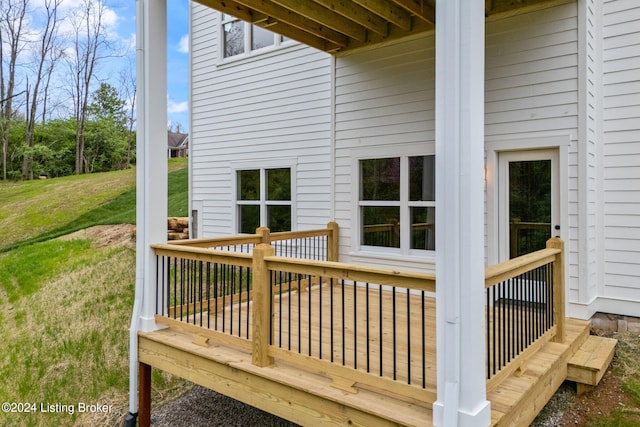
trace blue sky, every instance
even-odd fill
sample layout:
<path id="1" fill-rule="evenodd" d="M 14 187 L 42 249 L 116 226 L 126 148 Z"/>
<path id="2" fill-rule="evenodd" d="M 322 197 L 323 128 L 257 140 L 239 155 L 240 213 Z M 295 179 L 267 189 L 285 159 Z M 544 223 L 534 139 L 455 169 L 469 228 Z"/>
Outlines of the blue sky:
<path id="1" fill-rule="evenodd" d="M 188 0 L 167 0 L 168 29 L 167 50 L 168 60 L 168 119 L 171 126 L 175 128 L 179 124 L 183 130 L 188 130 Z M 128 0 L 106 0 L 119 17 L 117 28 L 119 36 L 125 39 L 135 34 L 135 2 Z"/>
<path id="2" fill-rule="evenodd" d="M 168 92 L 169 98 L 168 115 L 169 121 L 175 124 L 180 123 L 183 128 L 187 130 L 188 124 L 188 114 L 187 110 L 188 102 L 188 24 L 188 0 L 168 0 L 168 25 Z"/>
<path id="3" fill-rule="evenodd" d="M 101 51 L 100 55 L 104 56 L 97 65 L 91 90 L 95 90 L 100 82 L 107 82 L 118 88 L 125 87 L 121 84 L 123 71 L 128 70 L 135 74 L 135 62 L 136 4 L 135 0 L 92 0 L 98 4 L 104 6 L 101 22 L 109 50 Z M 168 59 L 167 69 L 168 73 L 168 125 L 175 129 L 179 125 L 182 130 L 188 130 L 188 0 L 167 0 L 168 30 L 167 49 Z M 85 24 L 81 23 L 84 0 L 62 0 L 57 15 L 61 19 L 58 25 L 59 42 L 63 55 L 56 63 L 49 97 L 55 101 L 49 111 L 51 118 L 70 116 L 70 84 L 68 60 L 72 62 L 75 55 L 73 40 L 78 27 L 83 28 Z M 45 21 L 45 0 L 30 0 L 27 18 L 24 24 L 21 51 L 18 63 L 19 73 L 16 87 L 24 87 L 33 74 L 34 54 L 38 48 Z"/>

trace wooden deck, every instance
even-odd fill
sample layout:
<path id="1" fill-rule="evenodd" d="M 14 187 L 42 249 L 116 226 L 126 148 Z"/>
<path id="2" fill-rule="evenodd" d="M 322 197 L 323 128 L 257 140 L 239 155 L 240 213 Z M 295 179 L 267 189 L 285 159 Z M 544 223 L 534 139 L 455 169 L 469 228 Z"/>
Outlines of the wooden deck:
<path id="1" fill-rule="evenodd" d="M 435 302 L 432 298 L 351 286 L 346 288 L 326 284 L 301 291 L 289 291 L 274 299 L 272 315 L 274 322 L 269 356 L 273 358 L 273 365 L 260 367 L 252 363 L 251 345 L 252 333 L 251 303 L 236 304 L 207 318 L 191 317 L 188 323 L 157 317 L 158 322 L 168 324 L 170 328 L 155 332 L 139 334 L 139 362 L 167 371 L 301 425 L 342 424 L 370 426 L 377 425 L 408 425 L 423 426 L 432 424 L 431 404 L 435 398 L 436 377 L 435 328 Z M 528 425 L 566 378 L 568 362 L 589 337 L 589 322 L 567 319 L 565 343 L 545 342 L 522 365 L 486 394 L 492 405 L 492 424 L 508 426 Z M 235 318 L 236 329 L 218 333 L 195 325 L 229 324 Z M 408 330 L 397 325 L 410 325 Z"/>

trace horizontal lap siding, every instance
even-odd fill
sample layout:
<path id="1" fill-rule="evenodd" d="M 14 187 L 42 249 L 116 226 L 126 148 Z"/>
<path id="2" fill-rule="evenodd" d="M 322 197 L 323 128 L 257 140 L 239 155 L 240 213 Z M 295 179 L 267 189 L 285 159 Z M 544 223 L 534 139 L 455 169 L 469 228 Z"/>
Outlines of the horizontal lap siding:
<path id="1" fill-rule="evenodd" d="M 514 140 L 539 137 L 543 141 L 546 136 L 568 135 L 575 139 L 578 134 L 578 20 L 576 3 L 568 3 L 500 19 L 486 21 L 485 121 L 485 137 L 491 140 Z M 570 288 L 578 290 L 578 229 L 579 223 L 578 176 L 579 172 L 577 144 L 573 141 L 569 149 L 568 164 L 561 164 L 559 168 L 566 168 L 568 176 L 567 208 L 569 223 L 564 235 L 567 245 L 567 267 Z"/>
<path id="2" fill-rule="evenodd" d="M 604 268 L 605 296 L 612 298 L 640 301 L 640 5 L 634 0 L 616 0 L 604 2 L 603 34 L 604 134 L 604 237 L 605 263 Z"/>
<path id="3" fill-rule="evenodd" d="M 296 44 L 290 44 L 282 48 L 221 64 L 218 53 L 218 13 L 194 3 L 192 18 L 192 112 L 191 135 L 193 161 L 192 168 L 192 199 L 203 201 L 203 231 L 206 236 L 235 234 L 232 226 L 235 213 L 232 165 L 247 162 L 260 166 L 260 162 L 283 159 L 296 165 L 295 197 L 297 207 L 294 228 L 301 229 L 317 228 L 326 225 L 330 217 L 331 59 L 327 54 Z"/>
<path id="4" fill-rule="evenodd" d="M 364 156 L 389 157 L 398 155 L 404 150 L 417 150 L 430 154 L 434 153 L 435 87 L 434 35 L 427 35 L 336 57 L 335 104 L 335 139 L 336 149 L 335 172 L 335 217 L 341 227 L 340 251 L 344 261 L 351 262 L 379 264 L 408 268 L 424 268 L 424 261 L 409 262 L 396 254 L 378 258 L 354 253 L 357 233 L 357 202 L 358 174 L 354 167 L 353 157 Z"/>

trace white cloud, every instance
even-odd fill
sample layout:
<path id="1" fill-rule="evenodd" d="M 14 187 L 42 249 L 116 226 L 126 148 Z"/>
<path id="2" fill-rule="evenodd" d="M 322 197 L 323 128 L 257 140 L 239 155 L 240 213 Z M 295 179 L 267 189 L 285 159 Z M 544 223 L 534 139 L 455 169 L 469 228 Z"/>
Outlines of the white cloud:
<path id="1" fill-rule="evenodd" d="M 169 97 L 168 96 L 167 103 L 168 113 L 172 114 L 175 113 L 183 113 L 188 111 L 188 102 L 186 101 L 177 102 Z"/>
<path id="2" fill-rule="evenodd" d="M 178 47 L 178 51 L 182 53 L 189 53 L 189 34 L 185 35 L 180 39 Z"/>

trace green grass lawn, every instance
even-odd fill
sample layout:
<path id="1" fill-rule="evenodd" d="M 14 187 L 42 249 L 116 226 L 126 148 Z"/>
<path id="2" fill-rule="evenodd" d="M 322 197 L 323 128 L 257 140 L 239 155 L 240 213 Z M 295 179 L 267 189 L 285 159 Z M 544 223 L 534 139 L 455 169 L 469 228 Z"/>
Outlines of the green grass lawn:
<path id="1" fill-rule="evenodd" d="M 56 236 L 100 224 L 135 223 L 135 170 L 19 183 L 0 183 L 0 223 L 4 232 L 0 238 L 0 297 L 0 340 L 3 344 L 0 354 L 0 402 L 33 403 L 36 413 L 0 413 L 0 426 L 101 425 L 120 425 L 128 410 L 129 350 L 129 330 L 135 283 L 135 247 L 133 241 L 117 246 L 98 246 L 87 240 L 51 240 Z M 168 197 L 170 215 L 187 216 L 187 172 L 185 159 L 172 162 Z M 154 370 L 154 399 L 168 398 L 184 389 L 185 382 Z M 78 413 L 79 404 L 111 404 L 111 411 L 103 414 Z M 43 412 L 42 408 L 56 404 L 67 405 L 61 413 Z M 74 414 L 68 412 L 69 405 L 73 406 Z"/>
<path id="2" fill-rule="evenodd" d="M 44 241 L 95 225 L 124 223 L 135 224 L 136 212 L 135 168 L 129 170 L 59 178 L 47 180 L 12 183 L 0 183 L 0 200 L 4 201 L 0 207 L 0 230 L 5 230 L 0 236 L 0 252 L 23 245 Z M 188 204 L 188 178 L 187 159 L 170 159 L 169 166 L 168 212 L 170 216 L 187 216 Z"/>

